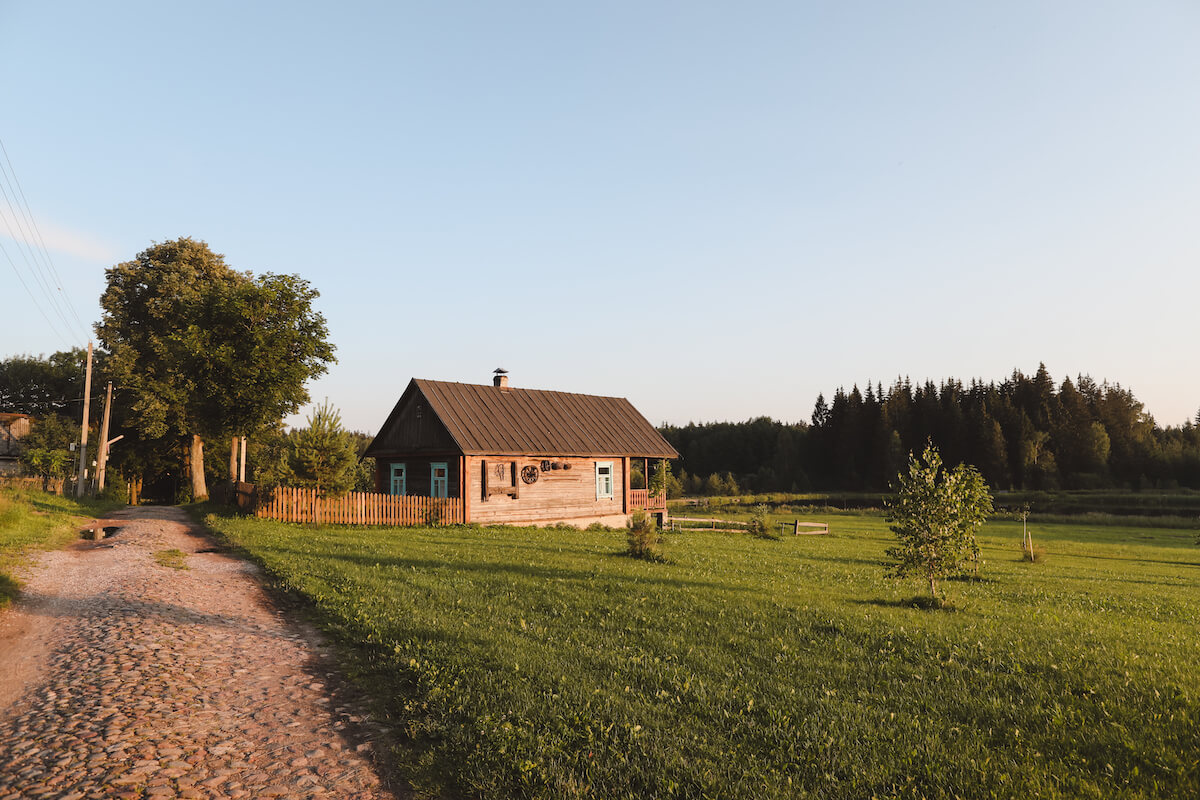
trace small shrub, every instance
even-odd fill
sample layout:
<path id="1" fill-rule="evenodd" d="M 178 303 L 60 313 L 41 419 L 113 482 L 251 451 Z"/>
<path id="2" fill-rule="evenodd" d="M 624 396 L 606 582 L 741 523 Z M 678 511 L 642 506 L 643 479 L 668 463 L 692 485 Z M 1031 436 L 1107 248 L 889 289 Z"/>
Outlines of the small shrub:
<path id="1" fill-rule="evenodd" d="M 591 532 L 605 532 L 613 529 L 599 522 L 594 522 L 587 526 L 585 530 Z"/>
<path id="2" fill-rule="evenodd" d="M 663 557 L 660 549 L 661 537 L 655 519 L 641 510 L 632 515 L 627 525 L 627 535 L 628 545 L 627 554 L 635 558 L 653 561 L 662 561 Z"/>
<path id="3" fill-rule="evenodd" d="M 1045 560 L 1046 550 L 1043 546 L 1034 545 L 1031 550 L 1025 547 L 1021 547 L 1021 561 L 1029 563 L 1043 563 Z"/>
<path id="4" fill-rule="evenodd" d="M 756 537 L 765 539 L 780 540 L 779 536 L 773 533 L 770 527 L 767 512 L 767 507 L 759 503 L 755 508 L 750 520 L 746 524 L 746 528 L 749 533 Z"/>
<path id="5" fill-rule="evenodd" d="M 125 503 L 129 496 L 129 489 L 127 481 L 118 473 L 109 472 L 107 477 L 105 488 L 99 494 L 97 498 L 103 501 Z"/>

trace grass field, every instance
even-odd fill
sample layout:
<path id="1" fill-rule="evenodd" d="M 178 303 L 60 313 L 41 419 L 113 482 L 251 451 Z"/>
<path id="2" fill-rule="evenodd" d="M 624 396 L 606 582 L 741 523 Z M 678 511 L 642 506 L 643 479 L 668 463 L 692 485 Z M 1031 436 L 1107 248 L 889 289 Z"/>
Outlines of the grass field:
<path id="1" fill-rule="evenodd" d="M 1007 491 L 994 493 L 996 508 L 1003 512 L 1012 513 L 1027 507 L 1033 520 L 1056 521 L 1060 518 L 1078 519 L 1087 516 L 1091 524 L 1130 524 L 1200 529 L 1200 491 L 1182 489 L 1168 491 L 1149 490 L 1138 492 L 1111 490 Z M 822 513 L 831 509 L 876 510 L 883 508 L 888 495 L 877 492 L 836 492 L 832 493 L 774 493 L 716 497 L 694 497 L 672 500 L 668 506 L 684 515 L 703 509 L 719 513 L 733 513 L 761 504 L 779 513 Z"/>
<path id="2" fill-rule="evenodd" d="M 9 604 L 19 592 L 19 584 L 10 572 L 34 551 L 62 547 L 78 537 L 79 527 L 87 518 L 105 513 L 119 504 L 68 498 L 31 490 L 0 488 L 0 609 Z"/>
<path id="3" fill-rule="evenodd" d="M 830 512 L 831 536 L 761 540 L 738 534 L 680 533 L 666 538 L 667 564 L 625 558 L 623 532 L 458 528 L 387 530 L 296 526 L 245 518 L 209 516 L 209 525 L 261 562 L 286 590 L 308 597 L 316 616 L 344 647 L 348 667 L 407 741 L 393 754 L 401 769 L 429 795 L 572 798 L 973 797 L 1192 797 L 1200 795 L 1200 554 L 1193 531 L 1058 524 L 1034 527 L 1035 543 L 1047 550 L 1043 564 L 1020 561 L 1020 523 L 992 522 L 983 531 L 983 580 L 949 582 L 954 611 L 915 609 L 911 602 L 921 587 L 883 579 L 883 551 L 893 540 L 881 516 Z"/>

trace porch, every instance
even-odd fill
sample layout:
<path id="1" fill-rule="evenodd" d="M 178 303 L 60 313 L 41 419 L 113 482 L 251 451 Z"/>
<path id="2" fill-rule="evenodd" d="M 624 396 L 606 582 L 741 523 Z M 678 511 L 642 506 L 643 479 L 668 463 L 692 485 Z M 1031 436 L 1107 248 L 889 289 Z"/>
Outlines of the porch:
<path id="1" fill-rule="evenodd" d="M 630 512 L 639 510 L 643 510 L 649 512 L 666 512 L 666 497 L 662 494 L 651 494 L 649 489 L 630 489 L 629 496 L 629 508 Z"/>

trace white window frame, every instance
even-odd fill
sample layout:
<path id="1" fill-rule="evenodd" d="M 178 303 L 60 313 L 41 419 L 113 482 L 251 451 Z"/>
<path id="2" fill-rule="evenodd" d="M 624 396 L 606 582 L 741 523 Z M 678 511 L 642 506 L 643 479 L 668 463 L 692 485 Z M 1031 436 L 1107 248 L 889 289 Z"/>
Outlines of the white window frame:
<path id="1" fill-rule="evenodd" d="M 595 463 L 596 497 L 597 500 L 614 499 L 615 476 L 614 462 L 610 461 L 599 461 Z M 607 474 L 601 471 L 607 468 Z"/>
<path id="2" fill-rule="evenodd" d="M 392 463 L 390 473 L 390 494 L 397 496 L 406 496 L 406 463 Z M 399 491 L 396 491 L 397 487 L 397 480 L 399 483 Z"/>
<path id="3" fill-rule="evenodd" d="M 448 497 L 449 483 L 449 475 L 448 462 L 432 462 L 430 466 L 430 496 L 437 498 L 444 498 Z M 438 467 L 445 471 L 444 477 L 439 478 L 435 475 Z M 441 484 L 441 494 L 438 493 L 439 483 Z"/>

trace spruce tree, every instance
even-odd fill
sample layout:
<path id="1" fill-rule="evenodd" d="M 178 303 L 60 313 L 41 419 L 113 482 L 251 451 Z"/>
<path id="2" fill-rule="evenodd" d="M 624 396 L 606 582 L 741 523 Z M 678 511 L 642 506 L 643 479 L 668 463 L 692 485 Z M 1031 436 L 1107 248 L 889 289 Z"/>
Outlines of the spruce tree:
<path id="1" fill-rule="evenodd" d="M 341 428 L 340 414 L 325 401 L 321 406 L 316 407 L 308 419 L 308 426 L 293 433 L 291 437 L 290 467 L 298 486 L 313 488 L 327 495 L 342 494 L 354 487 L 356 477 L 357 449 L 353 436 Z"/>

